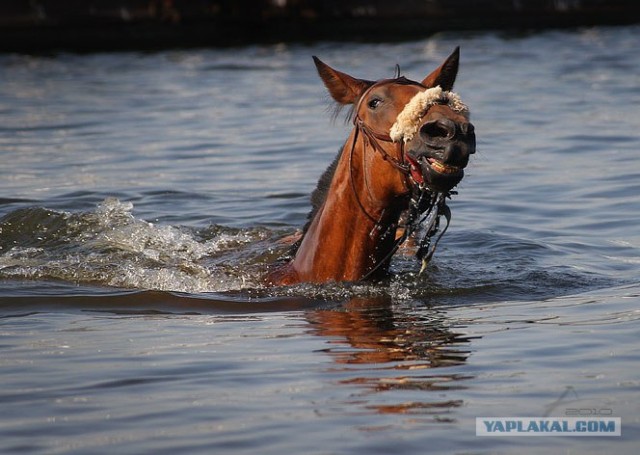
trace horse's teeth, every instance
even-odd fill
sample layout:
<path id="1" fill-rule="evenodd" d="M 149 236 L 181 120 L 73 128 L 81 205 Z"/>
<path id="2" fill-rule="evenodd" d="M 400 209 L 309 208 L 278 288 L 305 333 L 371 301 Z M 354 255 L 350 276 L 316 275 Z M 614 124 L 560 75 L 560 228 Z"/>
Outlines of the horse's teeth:
<path id="1" fill-rule="evenodd" d="M 434 160 L 430 162 L 430 163 L 433 169 L 440 173 L 451 174 L 458 172 L 458 169 L 455 167 L 449 166 L 437 161 Z"/>

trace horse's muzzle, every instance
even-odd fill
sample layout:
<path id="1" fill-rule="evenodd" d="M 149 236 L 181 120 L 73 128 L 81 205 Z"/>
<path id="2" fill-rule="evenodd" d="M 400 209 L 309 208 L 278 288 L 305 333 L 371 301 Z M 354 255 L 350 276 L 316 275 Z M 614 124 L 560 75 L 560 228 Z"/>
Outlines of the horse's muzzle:
<path id="1" fill-rule="evenodd" d="M 408 158 L 413 162 L 418 164 L 425 184 L 433 190 L 447 192 L 456 186 L 462 179 L 471 154 L 475 153 L 476 143 L 474 126 L 470 122 L 458 123 L 445 117 L 441 117 L 426 122 L 420 127 L 419 132 L 406 146 Z"/>

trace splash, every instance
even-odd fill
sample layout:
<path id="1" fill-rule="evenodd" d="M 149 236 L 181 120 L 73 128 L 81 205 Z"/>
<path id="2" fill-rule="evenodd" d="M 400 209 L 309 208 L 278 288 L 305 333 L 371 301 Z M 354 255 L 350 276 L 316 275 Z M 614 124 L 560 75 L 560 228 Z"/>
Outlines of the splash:
<path id="1" fill-rule="evenodd" d="M 243 298 L 255 299 L 286 298 L 303 296 L 331 300 L 344 300 L 354 297 L 380 297 L 389 295 L 390 287 L 369 283 L 330 283 L 325 285 L 303 284 L 288 287 L 268 288 L 263 285 L 262 278 L 270 267 L 288 250 L 289 245 L 279 242 L 284 233 L 264 228 L 237 229 L 215 225 L 200 230 L 152 223 L 135 217 L 133 204 L 110 197 L 90 211 L 75 213 L 63 212 L 35 207 L 16 210 L 0 220 L 0 279 L 51 281 L 116 288 L 180 292 L 191 294 L 241 291 Z"/>
<path id="2" fill-rule="evenodd" d="M 115 199 L 106 199 L 94 211 L 79 213 L 58 212 L 41 208 L 20 209 L 7 215 L 0 222 L 0 278 L 9 279 L 53 280 L 114 287 L 186 292 L 215 292 L 259 286 L 260 263 L 251 262 L 251 255 L 245 249 L 268 236 L 265 231 L 211 227 L 201 231 L 155 224 L 136 218 L 133 214 L 133 204 Z M 240 249 L 250 256 L 245 263 L 232 265 L 230 256 L 237 255 Z"/>

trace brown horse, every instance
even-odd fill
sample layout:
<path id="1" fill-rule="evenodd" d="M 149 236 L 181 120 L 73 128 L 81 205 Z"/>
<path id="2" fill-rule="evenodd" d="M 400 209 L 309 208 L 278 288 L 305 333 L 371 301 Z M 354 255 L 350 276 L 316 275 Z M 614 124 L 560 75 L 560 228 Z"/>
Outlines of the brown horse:
<path id="1" fill-rule="evenodd" d="M 341 105 L 353 104 L 352 117 L 355 125 L 334 163 L 327 169 L 312 197 L 313 209 L 299 241 L 294 245 L 292 259 L 271 272 L 267 280 L 272 284 L 283 285 L 304 282 L 352 281 L 383 276 L 387 273 L 391 257 L 399 245 L 397 235 L 402 229 L 409 230 L 410 224 L 399 226 L 402 212 L 411 209 L 413 226 L 420 214 L 437 206 L 433 211 L 438 221 L 438 207 L 443 210 L 445 197 L 461 180 L 470 155 L 475 152 L 475 135 L 466 107 L 455 93 L 451 92 L 458 71 L 459 47 L 443 63 L 419 83 L 400 76 L 375 82 L 355 78 L 332 68 L 314 57 L 318 73 L 333 99 Z M 438 225 L 432 221 L 428 231 L 434 232 Z"/>

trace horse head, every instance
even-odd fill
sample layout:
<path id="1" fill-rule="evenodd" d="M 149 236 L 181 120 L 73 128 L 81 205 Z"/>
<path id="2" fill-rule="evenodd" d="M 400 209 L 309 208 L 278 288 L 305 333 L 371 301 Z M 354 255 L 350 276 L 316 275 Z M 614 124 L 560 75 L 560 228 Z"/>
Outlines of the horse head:
<path id="1" fill-rule="evenodd" d="M 332 68 L 314 57 L 318 72 L 333 99 L 341 105 L 352 105 L 353 129 L 335 161 L 325 172 L 312 196 L 313 208 L 300 238 L 293 246 L 293 259 L 270 273 L 266 280 L 275 284 L 291 284 L 301 282 L 356 281 L 385 275 L 393 255 L 408 236 L 415 232 L 422 219 L 425 224 L 425 236 L 419 244 L 416 255 L 425 267 L 446 227 L 438 231 L 439 217 L 444 216 L 448 223 L 450 213 L 445 201 L 447 195 L 461 180 L 470 155 L 475 152 L 475 133 L 466 107 L 455 93 L 451 92 L 458 70 L 459 52 L 457 48 L 443 64 L 420 82 L 401 77 L 372 81 L 356 78 Z M 430 239 L 439 231 L 439 235 L 433 243 Z"/>
<path id="2" fill-rule="evenodd" d="M 475 153 L 475 136 L 474 127 L 469 121 L 469 112 L 456 93 L 451 92 L 457 75 L 459 60 L 459 47 L 442 64 L 420 82 L 401 77 L 380 80 L 375 82 L 356 78 L 336 70 L 314 57 L 318 72 L 333 99 L 342 105 L 353 104 L 352 116 L 356 127 L 368 137 L 369 142 L 399 169 L 406 169 L 414 183 L 425 186 L 435 192 L 448 192 L 461 181 L 471 154 Z"/>

